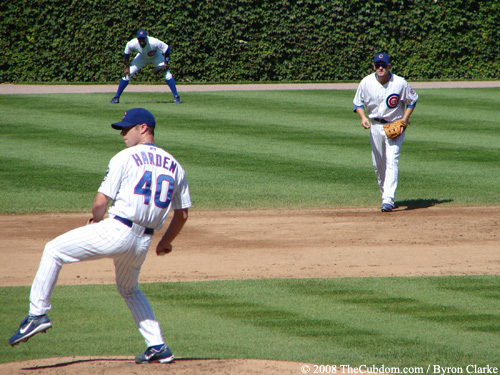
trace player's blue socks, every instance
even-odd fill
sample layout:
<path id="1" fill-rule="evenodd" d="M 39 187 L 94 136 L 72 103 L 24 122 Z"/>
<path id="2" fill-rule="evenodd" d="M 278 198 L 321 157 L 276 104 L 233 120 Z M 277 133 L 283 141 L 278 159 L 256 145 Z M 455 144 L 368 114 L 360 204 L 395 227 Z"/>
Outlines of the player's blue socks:
<path id="1" fill-rule="evenodd" d="M 124 90 L 127 86 L 129 83 L 129 81 L 127 80 L 121 79 L 117 92 L 115 96 L 115 97 L 119 98 Z"/>
<path id="2" fill-rule="evenodd" d="M 170 79 L 165 81 L 171 90 L 174 97 L 174 98 L 179 96 L 178 95 L 174 78 L 173 77 Z"/>

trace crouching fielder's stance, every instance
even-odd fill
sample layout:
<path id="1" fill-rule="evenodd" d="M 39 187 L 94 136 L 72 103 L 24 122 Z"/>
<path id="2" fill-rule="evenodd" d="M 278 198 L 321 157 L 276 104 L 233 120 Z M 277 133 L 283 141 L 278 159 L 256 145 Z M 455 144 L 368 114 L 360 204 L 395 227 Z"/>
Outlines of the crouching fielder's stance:
<path id="1" fill-rule="evenodd" d="M 152 64 L 156 66 L 155 72 L 159 72 L 164 73 L 165 82 L 169 87 L 174 97 L 174 104 L 181 104 L 180 98 L 177 91 L 174 78 L 168 68 L 171 50 L 167 44 L 155 38 L 147 36 L 146 30 L 139 30 L 137 33 L 137 38 L 129 41 L 126 45 L 124 53 L 124 69 L 123 76 L 121 80 L 116 94 L 110 102 L 110 104 L 118 104 L 120 96 L 128 85 L 131 78 L 147 64 Z M 130 57 L 133 52 L 138 53 L 130 63 Z"/>

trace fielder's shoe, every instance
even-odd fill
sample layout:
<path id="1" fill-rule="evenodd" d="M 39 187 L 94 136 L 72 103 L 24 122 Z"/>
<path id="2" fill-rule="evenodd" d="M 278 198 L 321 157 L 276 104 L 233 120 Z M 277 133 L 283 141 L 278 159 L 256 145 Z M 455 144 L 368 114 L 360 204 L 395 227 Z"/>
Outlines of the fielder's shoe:
<path id="1" fill-rule="evenodd" d="M 177 104 L 181 104 L 181 101 L 179 96 L 175 96 L 177 97 L 174 97 L 174 103 Z"/>
<path id="2" fill-rule="evenodd" d="M 119 102 L 119 98 L 117 97 L 115 97 L 108 103 L 113 104 L 118 104 Z"/>
<path id="3" fill-rule="evenodd" d="M 382 203 L 381 210 L 383 212 L 392 212 L 394 208 L 394 206 L 390 204 L 386 203 L 384 203 L 383 205 Z"/>
<path id="4" fill-rule="evenodd" d="M 40 332 L 46 332 L 46 330 L 52 327 L 52 325 L 47 315 L 42 315 L 40 316 L 29 316 L 25 317 L 21 323 L 19 328 L 15 334 L 9 339 L 9 345 L 13 346 L 21 342 L 26 342 L 30 338 L 36 334 Z"/>
<path id="5" fill-rule="evenodd" d="M 155 349 L 155 347 L 149 347 L 145 352 L 140 354 L 135 357 L 135 361 L 137 364 L 146 363 L 153 363 L 157 362 L 162 363 L 168 363 L 174 361 L 174 356 L 168 346 L 164 344 L 159 349 Z"/>

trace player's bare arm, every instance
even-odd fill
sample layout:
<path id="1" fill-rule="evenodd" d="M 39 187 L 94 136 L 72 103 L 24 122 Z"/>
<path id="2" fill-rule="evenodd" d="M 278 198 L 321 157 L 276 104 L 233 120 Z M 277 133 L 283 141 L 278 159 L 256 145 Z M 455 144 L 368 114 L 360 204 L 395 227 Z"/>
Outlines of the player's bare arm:
<path id="1" fill-rule="evenodd" d="M 366 116 L 364 109 L 360 107 L 359 107 L 357 108 L 356 109 L 356 113 L 360 116 L 361 120 L 361 124 L 365 129 L 369 129 L 371 125 L 369 120 Z"/>
<path id="2" fill-rule="evenodd" d="M 398 182 L 398 162 L 401 149 L 410 117 L 418 99 L 418 95 L 408 84 L 404 78 L 390 72 L 392 66 L 390 56 L 384 52 L 378 52 L 374 55 L 373 64 L 374 72 L 366 76 L 361 80 L 353 100 L 354 110 L 360 117 L 362 126 L 366 129 L 370 129 L 370 142 L 372 150 L 372 163 L 377 179 L 382 200 L 381 212 L 392 212 L 395 208 L 395 195 Z M 365 109 L 372 118 L 366 118 Z"/>
<path id="3" fill-rule="evenodd" d="M 405 110 L 402 120 L 409 124 L 410 123 L 409 119 L 414 109 L 413 107 L 407 107 Z"/>
<path id="4" fill-rule="evenodd" d="M 170 253 L 172 250 L 172 243 L 182 229 L 188 218 L 188 208 L 184 209 L 178 209 L 174 210 L 173 217 L 168 228 L 162 238 L 159 242 L 157 246 L 156 251 L 157 255 L 164 255 Z"/>
<path id="5" fill-rule="evenodd" d="M 46 331 L 53 326 L 46 313 L 51 309 L 50 298 L 63 264 L 95 259 L 112 258 L 115 266 L 115 280 L 118 291 L 131 311 L 133 319 L 147 345 L 147 350 L 135 356 L 135 363 L 168 363 L 174 361 L 174 355 L 163 338 L 160 326 L 145 295 L 138 288 L 139 271 L 150 248 L 154 228 L 161 230 L 169 214 L 170 208 L 174 210 L 172 220 L 156 252 L 165 253 L 172 251 L 171 243 L 179 233 L 187 220 L 187 209 L 192 205 L 184 169 L 171 154 L 155 145 L 153 130 L 156 126 L 156 121 L 152 113 L 143 108 L 132 108 L 125 112 L 120 121 L 110 124 L 113 129 L 119 130 L 127 147 L 112 158 L 92 204 L 92 217 L 87 224 L 100 223 L 96 225 L 84 225 L 59 236 L 46 244 L 39 268 L 32 285 L 30 296 L 29 315 L 24 318 L 16 332 L 9 340 L 11 347 L 24 342 L 36 334 Z M 113 199 L 116 203 L 107 208 Z"/>
<path id="6" fill-rule="evenodd" d="M 129 75 L 130 71 L 130 62 L 129 55 L 124 55 L 124 66 L 123 76 L 125 77 Z"/>
<path id="7" fill-rule="evenodd" d="M 102 220 L 107 210 L 108 205 L 111 198 L 101 193 L 97 193 L 96 197 L 94 199 L 92 210 L 93 218 L 92 223 L 96 223 Z"/>

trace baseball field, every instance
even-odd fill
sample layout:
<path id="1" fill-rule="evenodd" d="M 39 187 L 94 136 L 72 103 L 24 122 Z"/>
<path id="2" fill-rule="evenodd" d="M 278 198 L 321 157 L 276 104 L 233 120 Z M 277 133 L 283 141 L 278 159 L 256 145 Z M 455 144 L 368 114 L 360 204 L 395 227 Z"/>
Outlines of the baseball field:
<path id="1" fill-rule="evenodd" d="M 0 267 L 1 322 L 0 373 L 5 374 L 119 374 L 234 374 L 383 373 L 435 374 L 456 373 L 498 373 L 500 369 L 500 286 L 498 172 L 500 82 L 413 84 L 420 96 L 402 151 L 396 211 L 382 214 L 375 177 L 371 166 L 369 139 L 351 108 L 356 85 L 309 85 L 179 86 L 183 105 L 174 106 L 164 86 L 131 86 L 119 106 L 107 105 L 115 86 L 58 86 L 0 85 L 1 130 L 0 145 L 1 168 Z M 115 290 L 112 260 L 93 261 L 63 266 L 53 297 L 50 315 L 54 328 L 12 348 L 6 342 L 27 312 L 30 287 L 46 242 L 67 231 L 84 224 L 110 157 L 124 147 L 119 135 L 108 126 L 127 109 L 139 106 L 152 110 L 162 126 L 156 132 L 159 145 L 172 152 L 186 169 L 194 202 L 187 225 L 175 242 L 173 253 L 160 259 L 149 253 L 139 278 L 177 360 L 169 365 L 135 365 L 133 356 L 145 349 L 127 308 Z"/>

